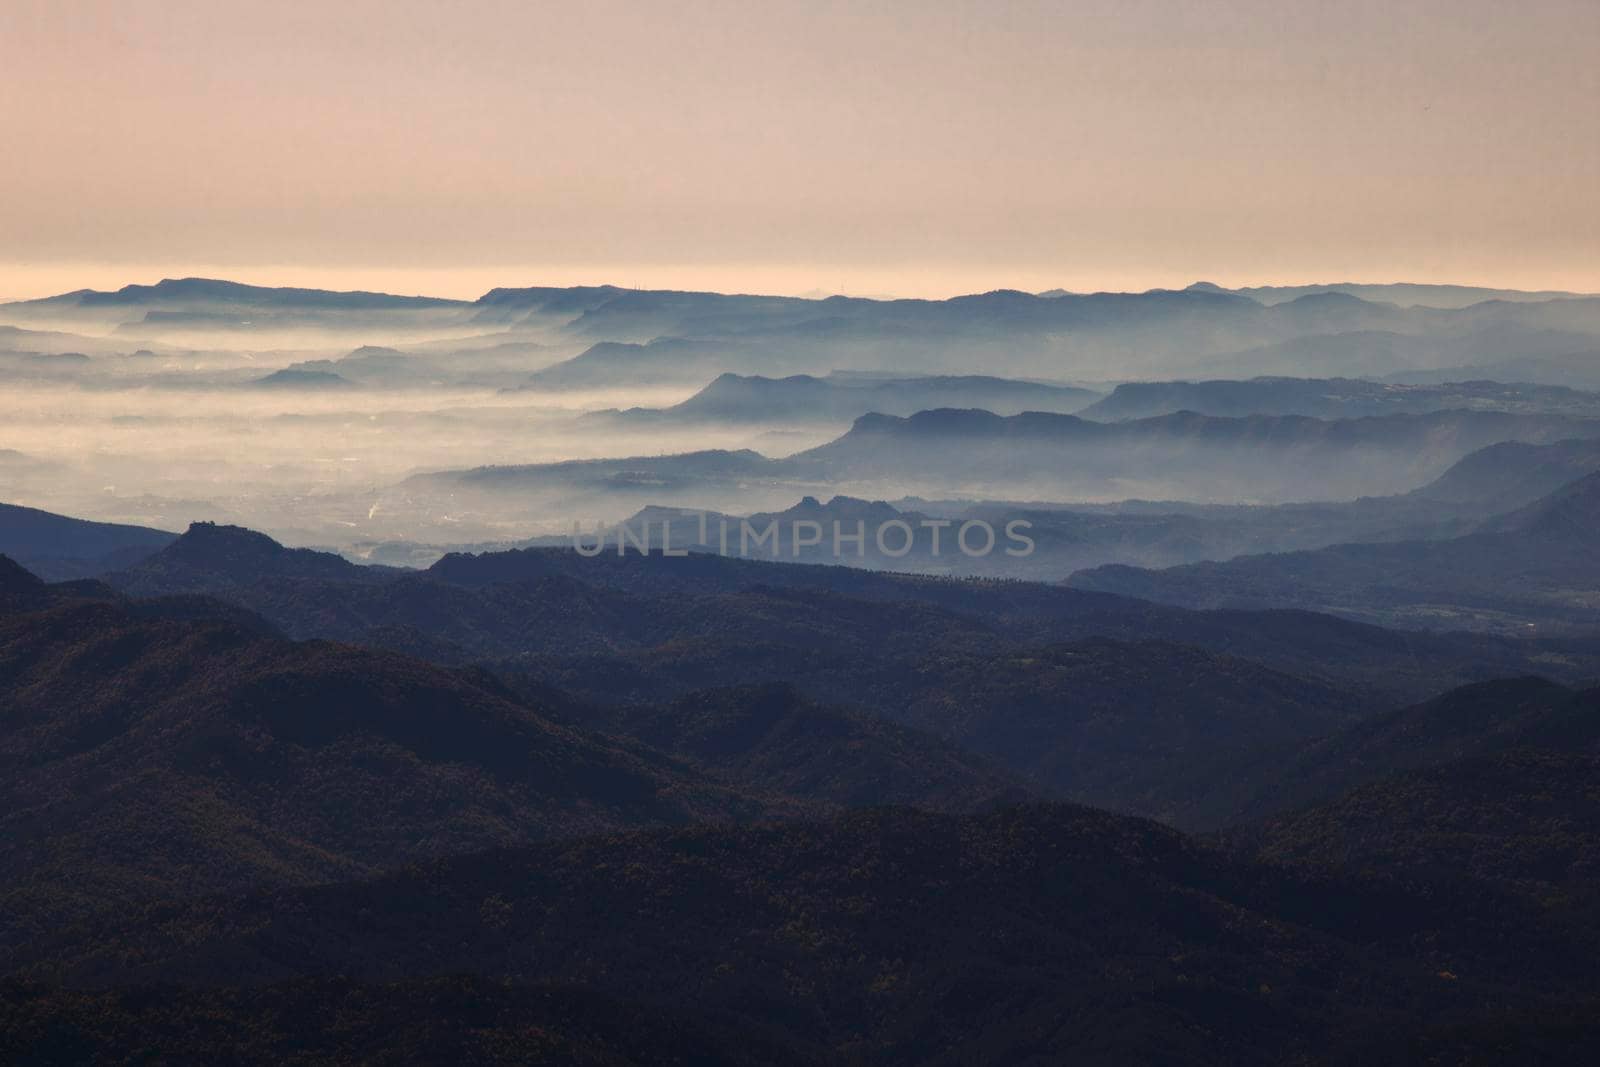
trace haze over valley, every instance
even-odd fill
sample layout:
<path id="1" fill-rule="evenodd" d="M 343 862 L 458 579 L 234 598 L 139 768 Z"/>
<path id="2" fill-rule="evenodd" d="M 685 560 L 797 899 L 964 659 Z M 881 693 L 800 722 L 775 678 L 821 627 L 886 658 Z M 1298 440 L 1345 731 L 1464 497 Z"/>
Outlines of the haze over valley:
<path id="1" fill-rule="evenodd" d="M 1574 385 L 1478 380 L 1418 386 L 1384 379 L 1494 361 L 1584 360 L 1600 350 L 1600 299 L 1577 295 L 1458 293 L 1441 308 L 1417 303 L 1435 289 L 1333 286 L 1264 298 L 1198 285 L 1186 290 L 1095 294 L 998 292 L 940 301 L 784 298 L 600 288 L 492 290 L 475 301 L 284 289 L 185 278 L 0 305 L 7 502 L 80 517 L 180 531 L 194 520 L 228 521 L 363 559 L 381 545 L 413 546 L 398 557 L 423 562 L 454 547 L 569 534 L 573 523 L 615 523 L 653 504 L 742 515 L 785 510 L 805 496 L 1018 502 L 1055 506 L 1139 499 L 1222 505 L 1325 503 L 1414 492 L 1475 450 L 1506 440 L 1540 444 L 1597 436 L 1600 395 Z M 1191 380 L 1191 369 L 1250 359 L 1273 378 Z M 1384 364 L 1382 378 L 1349 376 L 1368 357 Z M 1094 562 L 1149 562 L 1114 552 Z"/>

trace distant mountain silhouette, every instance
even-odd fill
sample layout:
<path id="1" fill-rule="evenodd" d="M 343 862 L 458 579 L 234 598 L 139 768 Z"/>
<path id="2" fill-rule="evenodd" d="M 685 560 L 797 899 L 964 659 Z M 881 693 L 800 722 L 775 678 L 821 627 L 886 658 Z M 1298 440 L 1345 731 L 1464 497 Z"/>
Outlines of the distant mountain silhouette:
<path id="1" fill-rule="evenodd" d="M 509 341 L 495 340 L 499 335 L 463 340 L 452 339 L 408 344 L 404 350 L 386 346 L 363 345 L 338 358 L 305 360 L 288 365 L 281 373 L 334 375 L 365 387 L 427 389 L 449 386 L 504 389 L 520 384 L 527 377 L 530 366 L 546 365 L 567 349 L 524 340 Z"/>
<path id="2" fill-rule="evenodd" d="M 521 388 L 530 390 L 614 388 L 623 383 L 634 385 L 656 385 L 702 382 L 735 365 L 741 368 L 757 369 L 773 362 L 754 352 L 745 352 L 736 342 L 702 341 L 663 336 L 645 343 L 605 341 L 594 344 L 579 355 L 540 370 L 528 377 Z"/>
<path id="3" fill-rule="evenodd" d="M 1543 550 L 1565 545 L 1592 535 L 1600 518 L 1600 469 L 1573 481 L 1525 507 L 1485 522 L 1479 530 L 1481 534 L 1521 534 L 1533 539 L 1538 549 Z"/>
<path id="4" fill-rule="evenodd" d="M 81 291 L 0 306 L 0 318 L 83 323 L 129 336 L 304 328 L 367 331 L 380 324 L 483 331 L 461 347 L 481 347 L 489 338 L 547 340 L 555 335 L 593 350 L 530 381 L 531 388 L 610 388 L 631 383 L 703 384 L 722 372 L 779 375 L 894 366 L 906 373 L 970 374 L 976 369 L 1011 377 L 1070 376 L 1083 379 L 1272 373 L 1318 376 L 1404 372 L 1482 365 L 1517 352 L 1519 360 L 1594 351 L 1600 335 L 1600 300 L 1584 296 L 1531 300 L 1517 294 L 1455 307 L 1408 306 L 1313 286 L 1269 303 L 1212 288 L 1039 296 L 1007 289 L 937 300 L 821 299 L 601 287 L 495 289 L 473 303 L 417 297 L 258 287 L 211 279 L 171 279 L 109 292 Z"/>
<path id="5" fill-rule="evenodd" d="M 1438 385 L 1484 380 L 1589 389 L 1600 387 L 1600 380 L 1584 369 L 1591 362 L 1598 339 L 1589 328 L 1559 328 L 1533 321 L 1519 321 L 1515 305 L 1505 304 L 1487 316 L 1471 309 L 1453 313 L 1462 320 L 1455 327 L 1441 330 L 1437 312 L 1417 312 L 1432 325 L 1398 330 L 1392 322 L 1374 328 L 1300 333 L 1290 337 L 1212 354 L 1185 364 L 1178 373 L 1144 374 L 1145 378 L 1248 379 L 1261 375 L 1304 378 L 1367 378 L 1397 383 Z"/>
<path id="6" fill-rule="evenodd" d="M 1322 293 L 1335 293 L 1371 301 L 1387 302 L 1403 306 L 1423 306 L 1437 308 L 1463 308 L 1487 301 L 1533 302 L 1590 295 L 1555 290 L 1527 291 L 1468 286 L 1403 283 L 1380 284 L 1338 283 L 1321 285 L 1244 287 L 1227 289 L 1208 282 L 1197 282 L 1190 286 L 1190 290 L 1243 295 L 1268 305 Z"/>
<path id="7" fill-rule="evenodd" d="M 1330 420 L 1298 416 L 1215 417 L 1187 412 L 1123 422 L 1101 423 L 1070 415 L 1027 413 L 1006 418 L 978 410 L 934 410 L 903 418 L 880 415 L 863 416 L 841 438 L 791 457 L 790 465 L 813 464 L 834 479 L 887 480 L 935 491 L 971 486 L 1015 486 L 1017 495 L 1063 493 L 1106 495 L 1145 482 L 1182 487 L 1189 499 L 1336 499 L 1407 491 L 1434 478 L 1474 449 L 1509 440 L 1548 443 L 1568 438 L 1600 438 L 1600 419 L 1478 411 L 1450 411 Z"/>
<path id="8" fill-rule="evenodd" d="M 1592 629 L 1596 597 L 1600 595 L 1600 557 L 1594 552 L 1593 531 L 1600 527 L 1600 474 L 1597 470 L 1525 507 L 1485 523 L 1474 533 L 1444 541 L 1338 545 L 1310 551 L 1239 558 L 1221 563 L 1200 563 L 1155 572 L 1114 565 L 1073 574 L 1071 585 L 1191 607 L 1307 607 L 1398 625 L 1445 629 L 1480 628 L 1518 632 L 1537 627 Z"/>
<path id="9" fill-rule="evenodd" d="M 456 976 L 387 983 L 362 983 L 338 978 L 239 988 L 164 988 L 158 997 L 133 990 L 78 990 L 17 983 L 0 986 L 0 1005 L 8 1024 L 0 1036 L 0 1057 L 12 1062 L 118 1062 L 137 1057 L 154 1042 L 174 1062 L 270 1066 L 280 1061 L 283 1044 L 292 1044 L 297 1057 L 324 1064 L 344 1061 L 452 1063 L 476 1061 L 534 1067 L 558 1067 L 578 1063 L 644 1067 L 665 1062 L 720 1067 L 815 1067 L 817 1059 L 777 1048 L 759 1027 L 742 1027 L 725 1020 L 715 1024 L 597 993 L 581 986 L 519 985 L 501 979 Z"/>
<path id="10" fill-rule="evenodd" d="M 1511 493 L 1485 511 L 1469 500 L 1432 500 L 1406 496 L 1331 503 L 1267 506 L 1193 505 L 1184 503 L 1131 501 L 1099 506 L 904 499 L 893 505 L 839 493 L 824 501 L 808 494 L 788 508 L 743 516 L 708 510 L 648 504 L 620 522 L 637 544 L 648 529 L 653 547 L 723 553 L 721 530 L 729 530 L 728 553 L 741 554 L 739 535 L 742 520 L 758 531 L 775 521 L 790 532 L 802 520 L 820 523 L 821 542 L 782 553 L 793 560 L 934 575 L 988 576 L 1056 582 L 1079 570 L 1110 563 L 1160 567 L 1266 551 L 1283 551 L 1365 539 L 1403 540 L 1459 535 L 1490 515 L 1527 501 Z M 975 557 L 943 550 L 935 557 L 927 531 L 913 536 L 910 551 L 898 556 L 885 555 L 878 545 L 878 531 L 898 520 L 922 531 L 922 521 L 944 516 L 957 527 L 969 520 L 985 520 L 997 533 L 997 543 L 1010 547 L 1004 532 L 1009 522 L 1022 521 L 1035 548 L 1026 558 L 994 553 Z M 863 523 L 865 541 L 859 557 L 848 543 L 835 555 L 831 537 L 834 521 L 847 536 Z M 571 534 L 533 538 L 520 547 L 571 547 Z M 744 554 L 763 559 L 771 553 L 753 545 Z M 898 547 L 900 538 L 890 526 L 884 543 Z M 614 546 L 619 532 L 610 526 L 604 540 Z M 588 544 L 596 537 L 591 529 L 584 534 Z"/>
<path id="11" fill-rule="evenodd" d="M 407 493 L 487 493 L 483 506 L 563 509 L 574 515 L 597 506 L 656 504 L 727 510 L 730 504 L 754 499 L 756 511 L 775 497 L 806 495 L 819 485 L 831 485 L 848 495 L 878 494 L 886 485 L 903 495 L 943 498 L 1015 499 L 1106 498 L 1272 503 L 1294 501 L 1328 502 L 1406 493 L 1439 477 L 1467 454 L 1506 440 L 1542 444 L 1571 439 L 1600 439 L 1600 417 L 1461 410 L 1328 420 L 1299 416 L 1219 417 L 1187 412 L 1111 424 L 1046 411 L 1004 416 L 980 410 L 935 409 L 904 417 L 869 413 L 831 442 L 776 460 L 746 449 L 474 468 L 413 475 L 400 486 Z"/>
<path id="12" fill-rule="evenodd" d="M 482 491 L 519 491 L 542 487 L 575 487 L 594 491 L 663 493 L 678 488 L 700 487 L 726 482 L 736 485 L 751 477 L 773 478 L 799 467 L 779 463 L 751 450 L 710 449 L 686 453 L 589 460 L 573 460 L 539 464 L 486 466 L 462 471 L 444 471 L 414 475 L 401 484 L 418 488 L 464 489 Z"/>
<path id="13" fill-rule="evenodd" d="M 0 503 L 0 552 L 13 558 L 34 573 L 51 580 L 94 577 L 132 565 L 171 543 L 177 536 L 164 531 L 129 525 L 102 523 L 70 518 L 30 508 Z"/>
<path id="14" fill-rule="evenodd" d="M 1524 506 L 1600 468 L 1600 438 L 1562 441 L 1544 445 L 1504 441 L 1469 454 L 1432 482 L 1409 494 L 1415 499 L 1456 504 L 1468 503 L 1488 516 Z"/>
<path id="15" fill-rule="evenodd" d="M 239 527 L 198 521 L 164 548 L 114 577 L 114 584 L 132 595 L 156 595 L 193 592 L 217 592 L 266 580 L 377 581 L 383 569 L 362 567 L 334 554 L 306 549 L 287 549 L 266 535 Z"/>
<path id="16" fill-rule="evenodd" d="M 1097 421 L 1145 418 L 1181 411 L 1232 417 L 1255 415 L 1306 415 L 1321 418 L 1347 418 L 1406 412 L 1414 413 L 1461 409 L 1600 415 L 1600 394 L 1558 387 L 1476 381 L 1431 386 L 1387 384 L 1357 379 L 1256 378 L 1242 381 L 1143 382 L 1118 385 L 1111 395 L 1076 413 Z"/>
<path id="17" fill-rule="evenodd" d="M 263 287 L 216 279 L 184 278 L 163 280 L 153 285 L 131 284 L 114 291 L 80 290 L 55 296 L 0 306 L 9 309 L 34 309 L 66 307 L 98 308 L 103 307 L 221 304 L 235 306 L 353 310 L 434 308 L 462 306 L 465 302 L 438 298 L 403 296 L 357 291 L 344 292 L 286 287 Z"/>
<path id="18" fill-rule="evenodd" d="M 287 368 L 269 374 L 250 383 L 257 387 L 303 388 L 310 389 L 349 388 L 354 384 L 348 379 L 332 372 L 294 368 Z"/>
<path id="19" fill-rule="evenodd" d="M 594 413 L 599 416 L 636 423 L 713 421 L 739 423 L 836 421 L 849 422 L 871 412 L 908 415 L 917 411 L 959 403 L 1008 414 L 1030 410 L 1072 412 L 1093 401 L 1100 395 L 1085 389 L 982 376 L 933 376 L 897 379 L 797 375 L 780 379 L 724 373 L 691 398 L 666 409 L 632 409 Z"/>
<path id="20" fill-rule="evenodd" d="M 1439 351 L 1457 362 L 1438 367 L 1436 359 L 1426 367 L 1408 370 L 1395 370 L 1391 367 L 1381 372 L 1386 380 L 1406 384 L 1424 384 L 1471 379 L 1493 379 L 1526 381 L 1550 386 L 1600 390 L 1600 341 L 1591 335 L 1564 331 L 1519 331 L 1514 337 L 1494 336 L 1492 345 L 1475 344 L 1441 347 Z M 1513 356 L 1504 355 L 1507 351 L 1519 353 Z"/>
<path id="21" fill-rule="evenodd" d="M 0 323 L 0 357 L 18 358 L 31 356 L 76 353 L 107 354 L 118 350 L 120 346 L 103 338 L 52 330 L 35 330 Z M 0 311 L 17 307 L 17 305 L 0 305 Z"/>

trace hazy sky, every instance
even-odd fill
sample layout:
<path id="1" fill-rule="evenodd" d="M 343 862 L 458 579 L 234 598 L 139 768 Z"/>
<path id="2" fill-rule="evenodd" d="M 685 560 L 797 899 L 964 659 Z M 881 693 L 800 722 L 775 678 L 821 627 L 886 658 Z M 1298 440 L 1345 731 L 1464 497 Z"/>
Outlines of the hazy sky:
<path id="1" fill-rule="evenodd" d="M 595 282 L 793 292 L 816 289 L 927 295 L 1001 287 L 1142 288 L 1206 278 L 1227 284 L 1400 279 L 1600 290 L 1600 2 L 1247 2 L 877 3 L 317 2 L 0 0 L 0 297 L 190 273 L 474 296 L 488 285 Z"/>

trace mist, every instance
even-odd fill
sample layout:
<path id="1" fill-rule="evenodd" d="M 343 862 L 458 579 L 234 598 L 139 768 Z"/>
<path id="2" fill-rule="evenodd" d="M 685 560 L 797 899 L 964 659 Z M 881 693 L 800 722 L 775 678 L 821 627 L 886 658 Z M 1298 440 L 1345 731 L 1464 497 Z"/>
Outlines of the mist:
<path id="1" fill-rule="evenodd" d="M 476 300 L 254 287 L 207 279 L 179 279 L 0 305 L 1 501 L 84 518 L 180 531 L 196 520 L 240 524 L 293 544 L 424 563 L 455 547 L 521 543 L 569 534 L 574 524 L 617 523 L 650 506 L 701 509 L 734 515 L 780 512 L 806 497 L 895 501 L 914 511 L 926 499 L 1036 507 L 1105 506 L 1132 499 L 1265 507 L 1402 495 L 1429 483 L 1476 449 L 1507 439 L 1537 444 L 1594 436 L 1600 401 L 1581 391 L 1390 386 L 1372 371 L 1450 378 L 1449 369 L 1494 358 L 1535 368 L 1600 349 L 1600 300 L 1544 294 L 1470 301 L 1471 292 L 1377 286 L 1233 293 L 1210 285 L 1127 294 L 993 293 L 944 300 L 803 299 L 595 287 L 494 289 Z M 1179 560 L 1239 546 L 1232 533 L 1136 549 L 1124 532 L 1030 567 Z M 1220 380 L 1200 390 L 1160 386 L 1107 399 L 1121 383 L 1189 378 L 1212 368 L 1302 376 L 1295 388 Z M 1335 374 L 1368 375 L 1358 384 L 1324 383 Z M 1184 407 L 1215 414 L 1174 419 Z"/>

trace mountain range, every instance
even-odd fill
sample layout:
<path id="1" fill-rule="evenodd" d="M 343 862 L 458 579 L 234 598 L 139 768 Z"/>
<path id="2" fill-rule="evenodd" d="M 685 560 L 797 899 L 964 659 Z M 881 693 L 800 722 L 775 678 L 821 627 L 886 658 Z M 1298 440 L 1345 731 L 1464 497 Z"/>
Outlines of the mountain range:
<path id="1" fill-rule="evenodd" d="M 51 580 L 94 577 L 132 564 L 171 544 L 179 536 L 165 531 L 124 524 L 100 523 L 70 518 L 31 508 L 0 503 L 0 552 L 35 573 Z"/>
<path id="2" fill-rule="evenodd" d="M 1091 404 L 1100 395 L 1088 389 L 975 375 L 902 378 L 834 374 L 824 378 L 800 375 L 777 379 L 723 373 L 693 396 L 676 405 L 661 409 L 636 408 L 595 412 L 592 416 L 643 424 L 705 421 L 742 423 L 849 422 L 872 412 L 905 415 L 928 409 L 959 405 L 979 407 L 1006 415 L 1031 411 L 1073 412 Z"/>
<path id="3" fill-rule="evenodd" d="M 322 1041 L 335 1025 L 366 1037 L 374 1019 L 431 992 L 434 1006 L 402 1023 L 382 1043 L 470 1050 L 549 1062 L 576 1043 L 625 1050 L 670 1019 L 666 1048 L 709 1048 L 712 1062 L 744 1063 L 1174 1062 L 1232 1064 L 1374 1062 L 1373 1045 L 1427 1055 L 1467 1027 L 1501 1027 L 1500 1050 L 1546 1049 L 1542 1062 L 1576 1062 L 1592 1027 L 1571 1028 L 1593 1001 L 1581 984 L 1592 935 L 1477 881 L 1423 890 L 1349 875 L 1329 878 L 1228 855 L 1153 824 L 1073 807 L 1029 807 L 970 817 L 881 809 L 798 826 L 706 827 L 555 843 L 448 859 L 353 883 L 156 905 L 82 924 L 82 940 L 57 941 L 33 967 L 91 992 L 50 996 L 26 987 L 10 996 L 25 1019 L 53 1019 L 56 1034 L 94 1048 L 130 1024 L 148 1026 L 165 1004 L 210 1005 L 210 1019 L 273 1019 L 286 1044 Z M 515 1028 L 507 1009 L 527 989 L 540 989 L 537 1033 Z M 167 988 L 162 997 L 124 995 L 106 1019 L 94 988 Z M 623 1007 L 584 1013 L 570 1003 L 583 992 Z M 470 1038 L 451 1019 L 481 995 Z M 334 1009 L 287 1013 L 318 989 Z M 499 980 L 485 988 L 443 975 Z"/>
<path id="4" fill-rule="evenodd" d="M 924 411 L 908 418 L 874 415 L 860 418 L 843 437 L 791 457 L 790 464 L 817 464 L 834 481 L 888 482 L 946 490 L 974 486 L 1012 486 L 1046 498 L 1145 495 L 1128 491 L 1142 485 L 1183 486 L 1186 499 L 1323 500 L 1403 492 L 1429 481 L 1471 451 L 1504 441 L 1536 443 L 1600 436 L 1600 420 L 1554 415 L 1524 415 L 1486 411 L 1450 411 L 1332 420 L 1295 416 L 1218 417 L 1185 413 L 1113 423 L 1094 422 L 1074 416 L 1033 413 L 1004 417 L 981 411 Z"/>
<path id="5" fill-rule="evenodd" d="M 1600 652 L 1577 643 L 1401 633 L 1300 612 L 1195 612 L 1033 583 L 947 580 L 708 557 L 597 557 L 546 549 L 446 557 L 423 575 L 362 567 L 235 528 L 201 524 L 107 582 L 46 583 L 0 557 L 0 781 L 0 899 L 4 899 L 1 1054 L 125 1057 L 158 1034 L 169 1055 L 349 1054 L 492 1059 L 757 1063 L 1167 1060 L 1226 1063 L 1450 1061 L 1462 1045 L 1545 1062 L 1582 1062 L 1595 1030 L 1587 975 L 1600 942 L 1599 809 L 1591 797 L 1598 692 L 1522 674 L 1594 678 Z M 1486 524 L 1526 532 L 1586 519 L 1579 493 Z M 1204 841 L 1151 821 L 1058 802 L 1071 797 L 1225 833 Z"/>
<path id="6" fill-rule="evenodd" d="M 1110 790 L 1132 760 L 1151 781 L 1160 760 L 1131 746 L 1133 736 L 1154 729 L 1150 716 L 1175 716 L 1156 733 L 1182 734 L 1187 715 L 1217 743 L 1228 744 L 1230 721 L 1245 705 L 1278 710 L 1284 729 L 1308 737 L 1363 709 L 1427 695 L 1466 681 L 1538 671 L 1574 681 L 1597 673 L 1594 648 L 1576 637 L 1543 643 L 1482 636 L 1407 634 L 1300 612 L 1195 612 L 1055 586 L 1015 582 L 963 581 L 707 556 L 579 556 L 571 550 L 537 549 L 445 557 L 424 573 L 393 572 L 357 567 L 333 555 L 282 550 L 249 531 L 201 526 L 146 561 L 107 580 L 135 595 L 183 594 L 220 596 L 251 610 L 293 637 L 362 642 L 453 664 L 484 663 L 534 686 L 553 687 L 595 704 L 664 703 L 703 689 L 783 681 L 822 703 L 862 708 L 936 735 L 960 739 L 968 716 L 1049 715 L 1068 749 L 1101 743 L 1093 729 L 1109 728 L 1107 752 L 1121 752 L 1103 785 Z M 1052 789 L 1104 803 L 1110 800 L 1093 767 L 1053 779 Z M 1021 746 L 1012 769 L 1045 780 L 1032 760 L 1048 754 Z M 1079 738 L 1066 724 L 1078 713 L 1100 724 Z M 1073 696 L 1090 692 L 1103 702 L 1074 709 Z M 265 558 L 241 571 L 232 562 L 260 552 Z M 1104 676 L 1121 682 L 1091 689 L 1089 679 Z"/>
<path id="7" fill-rule="evenodd" d="M 1368 300 L 1406 306 L 1424 306 L 1438 308 L 1460 308 L 1487 301 L 1527 302 L 1598 295 L 1554 290 L 1530 291 L 1471 286 L 1406 283 L 1375 284 L 1341 283 L 1314 285 L 1224 288 L 1208 282 L 1197 282 L 1190 286 L 1191 290 L 1230 293 L 1248 297 L 1264 304 L 1278 303 L 1320 293 L 1337 293 Z"/>
<path id="8" fill-rule="evenodd" d="M 1409 285 L 974 294 L 939 300 L 808 298 L 585 286 L 494 289 L 475 300 L 257 287 L 193 277 L 0 305 L 0 497 L 53 510 L 0 505 L 0 1063 L 1080 1064 L 1587 1064 L 1600 1037 L 1600 569 L 1600 330 L 1600 296 Z M 738 555 L 718 542 L 723 523 L 782 531 Z M 969 555 L 964 532 L 987 523 L 999 543 Z M 884 528 L 912 531 L 903 555 L 886 548 Z"/>
<path id="9" fill-rule="evenodd" d="M 644 504 L 746 513 L 766 510 L 826 487 L 853 496 L 911 495 L 940 498 L 1048 500 L 1184 499 L 1197 502 L 1258 503 L 1349 500 L 1360 496 L 1400 494 L 1422 486 L 1477 449 L 1508 441 L 1542 444 L 1600 437 L 1600 419 L 1566 415 L 1463 410 L 1326 420 L 1300 416 L 1221 417 L 1184 413 L 1111 423 L 1037 411 L 1006 417 L 979 410 L 938 409 L 903 417 L 875 414 L 859 417 L 847 432 L 824 444 L 776 460 L 744 448 L 428 472 L 408 479 L 383 497 L 384 507 L 416 514 L 434 501 L 461 517 L 481 511 L 507 517 L 546 514 L 619 517 Z"/>
<path id="10" fill-rule="evenodd" d="M 703 384 L 721 373 L 787 374 L 897 367 L 918 373 L 964 374 L 976 365 L 1005 376 L 1082 379 L 1176 374 L 1229 365 L 1255 373 L 1328 375 L 1473 366 L 1516 352 L 1528 357 L 1595 351 L 1600 331 L 1600 298 L 1545 294 L 1500 294 L 1465 305 L 1459 295 L 1436 308 L 1411 302 L 1426 295 L 1404 288 L 1309 287 L 1288 299 L 1261 291 L 1261 299 L 1211 288 L 1041 296 L 1006 290 L 936 300 L 809 299 L 597 287 L 496 289 L 473 301 L 258 287 L 190 277 L 0 305 L 0 320 L 22 325 L 74 323 L 155 344 L 191 344 L 203 337 L 316 329 L 364 333 L 366 343 L 386 343 L 385 332 L 413 341 L 418 330 L 458 337 L 463 349 L 519 340 L 554 340 L 595 346 L 571 364 L 558 364 L 534 379 L 540 388 L 650 381 Z M 1332 346 L 1326 353 L 1292 348 L 1307 341 Z M 1388 348 L 1380 361 L 1367 357 L 1377 347 Z"/>
<path id="11" fill-rule="evenodd" d="M 1479 628 L 1511 632 L 1566 627 L 1591 628 L 1600 600 L 1600 564 L 1593 549 L 1593 532 L 1600 523 L 1600 470 L 1580 478 L 1519 510 L 1488 520 L 1471 533 L 1447 540 L 1338 545 L 1300 552 L 1251 556 L 1155 571 L 1112 565 L 1073 574 L 1071 585 L 1193 607 L 1307 607 L 1391 625 L 1447 629 Z"/>
<path id="12" fill-rule="evenodd" d="M 1121 384 L 1107 397 L 1076 412 L 1081 417 L 1098 420 L 1119 420 L 1145 418 L 1182 411 L 1233 417 L 1256 415 L 1304 415 L 1322 418 L 1350 418 L 1405 412 L 1417 413 L 1461 409 L 1600 415 L 1600 394 L 1553 386 L 1474 381 L 1431 385 L 1401 385 L 1354 379 L 1257 378 L 1243 381 L 1143 382 Z"/>
<path id="13" fill-rule="evenodd" d="M 0 943 L 17 943 L 90 907 L 182 894 L 353 877 L 417 859 L 558 834 L 783 812 L 660 755 L 633 751 L 550 718 L 485 675 L 438 667 L 390 653 L 324 643 L 294 644 L 228 609 L 198 601 L 123 602 L 92 587 L 22 586 L 15 575 L 0 579 L 12 591 L 0 620 L 1 689 L 7 713 L 0 742 L 4 804 L 0 870 L 8 871 Z"/>
<path id="14" fill-rule="evenodd" d="M 1209 505 L 1177 501 L 1128 501 L 1104 505 L 907 498 L 893 504 L 837 494 L 826 503 L 810 495 L 789 506 L 744 516 L 704 509 L 706 486 L 726 485 L 728 496 L 750 501 L 752 481 L 770 473 L 774 465 L 753 453 L 581 462 L 548 468 L 548 482 L 575 491 L 658 499 L 674 491 L 703 505 L 693 510 L 647 504 L 623 522 L 639 544 L 648 530 L 652 545 L 720 552 L 723 523 L 731 532 L 729 550 L 737 552 L 741 518 L 758 531 L 775 522 L 786 531 L 803 521 L 853 531 L 859 521 L 867 533 L 860 557 L 834 553 L 830 538 L 794 552 L 786 544 L 781 558 L 924 573 L 1006 576 L 1055 581 L 1077 571 L 1111 563 L 1151 568 L 1348 543 L 1446 539 L 1469 533 L 1486 519 L 1524 507 L 1600 466 L 1600 439 L 1574 439 L 1547 445 L 1500 443 L 1469 454 L 1430 483 L 1407 493 L 1351 501 L 1263 506 Z M 0 550 L 50 578 L 92 577 L 130 565 L 168 543 L 174 535 L 139 527 L 98 524 L 13 506 L 0 511 Z M 876 533 L 884 523 L 903 520 L 919 530 L 923 521 L 948 520 L 957 525 L 976 518 L 998 531 L 1012 521 L 1024 521 L 1035 549 L 1026 558 L 994 553 L 973 558 L 951 550 L 934 557 L 927 537 L 914 538 L 910 553 L 889 557 L 878 549 Z M 394 543 L 374 546 L 364 557 L 424 567 L 461 546 Z M 488 486 L 491 499 L 504 493 L 496 486 L 528 485 L 529 470 L 490 468 L 459 484 Z M 525 539 L 515 547 L 571 545 L 567 534 Z M 18 469 L 43 474 L 46 468 L 21 456 Z M 774 480 L 769 491 L 775 501 L 793 490 Z M 619 535 L 613 527 L 600 534 L 612 546 Z M 511 545 L 472 545 L 471 551 L 496 550 Z M 661 541 L 663 526 L 670 526 L 670 540 Z"/>

